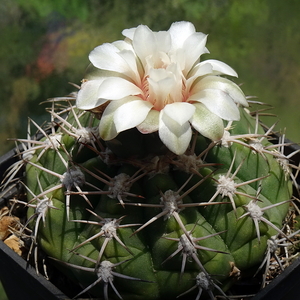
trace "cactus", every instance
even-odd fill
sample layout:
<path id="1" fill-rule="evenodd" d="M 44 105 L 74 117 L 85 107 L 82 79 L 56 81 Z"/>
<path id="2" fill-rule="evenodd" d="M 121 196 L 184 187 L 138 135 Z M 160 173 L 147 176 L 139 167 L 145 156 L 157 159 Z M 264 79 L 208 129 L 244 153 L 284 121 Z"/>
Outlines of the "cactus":
<path id="1" fill-rule="evenodd" d="M 43 129 L 31 120 L 43 137 L 38 140 L 18 140 L 28 144 L 22 155 L 26 166 L 25 185 L 28 201 L 17 201 L 28 206 L 26 224 L 32 231 L 32 245 L 44 251 L 61 271 L 82 287 L 82 291 L 71 297 L 77 297 L 87 293 L 98 298 L 143 299 L 173 299 L 186 295 L 191 299 L 200 299 L 202 293 L 213 299 L 215 294 L 224 294 L 239 277 L 253 275 L 265 256 L 269 239 L 276 234 L 287 236 L 281 231 L 282 223 L 288 212 L 292 189 L 288 159 L 281 151 L 285 144 L 273 145 L 269 140 L 273 128 L 265 132 L 259 121 L 259 112 L 251 112 L 247 106 L 252 103 L 236 84 L 219 75 L 236 76 L 235 72 L 226 64 L 213 60 L 200 62 L 199 55 L 208 52 L 205 46 L 206 36 L 195 32 L 192 24 L 185 22 L 173 23 L 168 32 L 153 33 L 146 25 L 124 31 L 125 40 L 97 47 L 90 55 L 91 64 L 78 92 L 66 97 L 53 99 L 48 111 L 51 116 L 51 123 Z M 166 51 L 171 36 L 173 43 Z M 183 59 L 182 65 L 173 62 Z M 135 68 L 127 66 L 134 61 Z M 140 45 L 136 40 L 143 37 Z"/>

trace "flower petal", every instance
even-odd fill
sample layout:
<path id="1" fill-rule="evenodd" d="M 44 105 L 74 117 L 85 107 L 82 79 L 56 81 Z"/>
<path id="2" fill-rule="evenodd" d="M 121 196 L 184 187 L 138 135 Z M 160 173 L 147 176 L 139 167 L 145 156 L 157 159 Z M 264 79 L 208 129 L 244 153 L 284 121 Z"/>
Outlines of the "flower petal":
<path id="1" fill-rule="evenodd" d="M 172 40 L 172 47 L 169 53 L 172 61 L 180 65 L 181 69 L 186 77 L 192 67 L 202 54 L 209 52 L 205 46 L 207 37 L 208 36 L 202 33 L 197 33 L 193 24 L 189 22 L 181 21 L 183 22 L 176 22 L 172 24 L 169 30 L 170 35 Z"/>
<path id="2" fill-rule="evenodd" d="M 184 123 L 188 122 L 194 113 L 195 112 L 195 108 L 192 104 L 183 102 L 174 102 L 176 103 L 169 104 L 165 106 L 163 110 L 166 115 L 182 126 Z"/>
<path id="3" fill-rule="evenodd" d="M 116 48 L 120 50 L 120 52 L 124 50 L 128 50 L 134 53 L 134 50 L 131 43 L 127 41 L 121 40 L 119 40 L 112 43 L 112 45 L 116 47 Z M 117 53 L 119 53 L 118 51 Z"/>
<path id="4" fill-rule="evenodd" d="M 198 32 L 193 34 L 188 38 L 185 41 L 182 49 L 185 54 L 185 63 L 184 74 L 187 75 L 190 70 L 191 70 L 193 66 L 199 59 L 201 55 L 208 52 L 207 48 L 205 47 L 207 39 L 207 35 L 204 34 L 200 32 Z"/>
<path id="5" fill-rule="evenodd" d="M 104 44 L 99 46 L 92 50 L 89 56 L 89 58 L 92 64 L 97 68 L 111 71 L 120 73 L 124 73 L 128 72 L 128 65 L 124 59 L 117 53 L 121 51 L 117 47 L 112 44 L 108 43 L 107 43 Z M 123 41 L 123 43 L 127 44 L 127 43 Z"/>
<path id="6" fill-rule="evenodd" d="M 157 110 L 151 109 L 153 110 L 150 110 L 147 116 L 143 122 L 137 126 L 137 128 L 141 133 L 146 134 L 158 131 L 159 127 L 159 114 L 160 114 Z"/>
<path id="7" fill-rule="evenodd" d="M 240 120 L 240 114 L 238 108 L 236 104 L 230 96 L 225 92 L 221 90 L 213 89 L 205 89 L 192 96 L 191 96 L 190 100 L 194 100 L 202 103 L 212 112 L 221 118 L 225 120 Z"/>
<path id="8" fill-rule="evenodd" d="M 192 125 L 199 133 L 208 138 L 214 141 L 220 140 L 222 138 L 224 130 L 223 122 L 221 118 L 216 115 L 206 108 L 204 104 L 200 103 L 196 103 L 192 105 L 194 105 L 196 109 L 195 113 L 190 121 Z"/>
<path id="9" fill-rule="evenodd" d="M 197 75 L 197 71 L 196 70 L 203 68 L 206 64 L 210 64 L 212 68 L 211 76 L 212 75 L 219 75 L 223 74 L 231 76 L 238 77 L 238 76 L 234 69 L 233 69 L 228 65 L 225 63 L 218 60 L 210 59 L 211 60 L 206 60 L 197 64 L 193 70 Z"/>
<path id="10" fill-rule="evenodd" d="M 128 65 L 128 69 L 127 73 L 122 73 L 128 76 L 132 81 L 139 86 L 141 85 L 142 69 L 135 55 L 132 51 L 127 50 L 123 50 L 118 54 L 125 60 Z"/>
<path id="11" fill-rule="evenodd" d="M 134 36 L 134 34 L 136 30 L 137 27 L 134 27 L 129 29 L 125 29 L 122 31 L 122 35 L 124 35 L 124 36 L 132 41 Z"/>
<path id="12" fill-rule="evenodd" d="M 135 100 L 126 103 L 121 106 L 115 111 L 114 118 L 114 122 L 118 133 L 137 126 L 145 120 L 148 114 L 152 107 L 152 104 L 146 101 L 140 100 Z"/>
<path id="13" fill-rule="evenodd" d="M 154 34 L 148 27 L 149 26 L 141 25 L 136 28 L 136 29 L 134 33 L 133 42 L 132 40 L 134 50 L 144 66 L 145 64 L 145 58 L 150 55 L 156 53 L 157 49 L 156 44 L 156 40 Z"/>
<path id="14" fill-rule="evenodd" d="M 108 101 L 106 100 L 108 99 L 103 99 L 99 98 L 98 94 L 99 90 L 99 86 L 100 86 L 104 79 L 102 78 L 97 79 L 99 80 L 93 80 L 87 81 L 82 84 L 80 89 L 77 95 L 76 102 L 77 107 L 80 109 L 85 110 L 89 110 L 99 106 Z"/>
<path id="15" fill-rule="evenodd" d="M 157 45 L 157 49 L 158 53 L 159 51 L 167 53 L 170 51 L 172 43 L 171 41 L 171 37 L 169 32 L 167 31 L 161 31 L 157 32 L 154 32 L 156 40 Z"/>
<path id="16" fill-rule="evenodd" d="M 194 25 L 192 23 L 184 21 L 179 21 L 181 22 L 174 22 L 170 27 L 169 32 L 171 36 L 172 42 L 172 47 L 173 49 L 177 49 L 182 48 L 183 44 L 187 38 L 191 35 L 196 32 L 195 29 Z"/>
<path id="17" fill-rule="evenodd" d="M 91 80 L 99 80 L 102 78 L 103 78 L 102 80 L 107 77 L 117 76 L 116 75 L 116 73 L 111 71 L 101 69 L 97 68 L 92 64 L 90 63 L 87 68 L 85 74 L 85 79 L 90 81 Z M 125 78 L 125 76 L 123 76 L 120 74 L 117 75 Z"/>
<path id="18" fill-rule="evenodd" d="M 127 98 L 115 101 L 111 101 L 108 105 L 104 111 L 102 116 L 100 120 L 99 129 L 100 137 L 104 140 L 110 140 L 114 138 L 118 135 L 114 121 L 114 115 L 116 110 L 121 106 L 131 101 L 136 100 L 136 97 L 127 97 Z"/>
<path id="19" fill-rule="evenodd" d="M 235 83 L 225 78 L 218 76 L 217 76 L 210 75 L 203 78 L 198 82 L 196 83 L 192 89 L 192 94 L 195 94 L 202 90 L 207 89 L 214 89 L 221 90 L 229 95 L 235 103 L 238 103 L 244 106 L 248 106 L 248 103 L 243 92 L 242 91 Z"/>
<path id="20" fill-rule="evenodd" d="M 117 77 L 109 77 L 104 79 L 99 88 L 98 95 L 99 98 L 102 98 L 112 100 L 116 100 L 121 99 L 125 97 L 134 95 L 138 95 L 143 93 L 140 88 L 131 82 L 123 78 Z"/>
<path id="21" fill-rule="evenodd" d="M 174 119 L 170 118 L 163 110 L 160 112 L 159 127 L 159 136 L 162 141 L 167 147 L 171 151 L 178 155 L 183 154 L 186 150 L 190 142 L 192 135 L 192 131 L 189 122 L 184 123 L 183 125 L 179 125 Z"/>
<path id="22" fill-rule="evenodd" d="M 192 82 L 199 77 L 207 75 L 211 75 L 213 71 L 213 68 L 211 64 L 207 64 L 203 62 L 202 66 L 201 63 L 197 64 L 189 73 L 187 77 L 188 77 L 188 80 L 186 81 L 192 81 Z"/>

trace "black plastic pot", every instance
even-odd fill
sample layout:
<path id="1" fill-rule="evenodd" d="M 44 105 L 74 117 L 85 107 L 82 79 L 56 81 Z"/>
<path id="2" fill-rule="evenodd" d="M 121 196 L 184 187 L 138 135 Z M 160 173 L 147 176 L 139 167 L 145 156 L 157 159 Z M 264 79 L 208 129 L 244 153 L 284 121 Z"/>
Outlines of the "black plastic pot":
<path id="1" fill-rule="evenodd" d="M 9 299 L 19 299 L 44 300 L 70 299 L 50 282 L 46 280 L 43 276 L 37 275 L 35 269 L 29 265 L 26 261 L 14 252 L 0 240 L 0 279 Z M 300 259 L 297 259 L 279 275 L 266 287 L 257 293 L 251 300 L 282 300 L 299 299 L 300 287 L 299 283 L 300 273 Z M 15 149 L 0 157 L 0 181 L 9 166 L 19 159 L 16 157 L 17 149 Z M 285 156 L 300 149 L 298 145 L 285 146 Z M 13 189 L 6 196 L 0 195 L 0 207 L 9 199 L 10 195 L 14 193 Z M 300 153 L 296 153 L 292 158 L 295 165 L 298 165 L 300 161 Z M 278 142 L 278 136 L 274 136 L 274 143 Z M 298 176 L 297 181 L 300 185 L 300 176 Z M 290 143 L 286 139 L 285 143 Z"/>
<path id="2" fill-rule="evenodd" d="M 29 265 L 28 265 L 26 261 L 8 247 L 0 240 L 0 280 L 6 292 L 8 299 L 21 299 L 44 300 L 70 299 L 65 295 L 49 281 L 48 281 L 42 276 L 37 275 L 36 270 Z"/>

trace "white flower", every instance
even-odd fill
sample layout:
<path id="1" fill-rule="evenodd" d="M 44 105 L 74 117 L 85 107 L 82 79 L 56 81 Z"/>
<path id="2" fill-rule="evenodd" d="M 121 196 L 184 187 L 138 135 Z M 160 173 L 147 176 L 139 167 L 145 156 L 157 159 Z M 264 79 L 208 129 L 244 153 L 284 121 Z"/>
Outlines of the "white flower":
<path id="1" fill-rule="evenodd" d="M 196 32 L 193 24 L 184 21 L 173 23 L 168 31 L 154 32 L 144 25 L 122 31 L 126 40 L 107 43 L 97 47 L 90 53 L 89 58 L 92 64 L 92 70 L 83 82 L 77 98 L 77 107 L 86 110 L 92 110 L 106 103 L 100 123 L 100 135 L 103 140 L 110 140 L 114 138 L 121 132 L 135 127 L 143 134 L 151 133 L 157 131 L 162 142 L 173 152 L 177 154 L 183 154 L 189 145 L 192 134 L 191 126 L 201 134 L 213 140 L 219 140 L 224 133 L 223 120 L 239 120 L 239 111 L 236 104 L 248 106 L 245 96 L 239 87 L 231 81 L 218 75 L 224 74 L 237 77 L 236 72 L 223 62 L 216 60 L 207 60 L 200 63 L 200 56 L 208 51 L 205 46 L 207 37 L 204 33 Z"/>

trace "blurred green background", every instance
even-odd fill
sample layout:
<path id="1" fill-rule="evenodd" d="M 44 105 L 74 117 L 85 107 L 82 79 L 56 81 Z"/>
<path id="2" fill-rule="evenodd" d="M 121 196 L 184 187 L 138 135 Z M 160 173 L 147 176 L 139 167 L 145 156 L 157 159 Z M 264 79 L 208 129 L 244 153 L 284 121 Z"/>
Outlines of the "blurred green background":
<path id="1" fill-rule="evenodd" d="M 287 136 L 295 142 L 300 142 L 299 126 L 300 122 L 299 104 L 300 92 L 300 58 L 299 53 L 300 45 L 299 20 L 300 2 L 296 0 L 251 0 L 247 1 L 235 0 L 146 0 L 11 0 L 1 0 L 0 7 L 0 125 L 1 155 L 15 144 L 7 142 L 6 137 L 26 137 L 27 115 L 41 124 L 45 119 L 45 105 L 39 105 L 40 102 L 52 97 L 65 95 L 75 89 L 68 82 L 79 84 L 88 63 L 88 54 L 95 46 L 123 38 L 120 31 L 144 23 L 154 30 L 167 30 L 172 22 L 180 20 L 188 20 L 194 23 L 197 30 L 209 34 L 207 46 L 211 53 L 203 58 L 214 58 L 226 62 L 238 72 L 239 78 L 234 80 L 238 83 L 242 83 L 244 92 L 248 95 L 255 95 L 261 101 L 269 103 L 276 107 L 273 111 L 281 120 L 277 128 L 287 128 Z M 271 125 L 276 119 L 270 119 L 266 122 Z"/>
<path id="2" fill-rule="evenodd" d="M 27 116 L 42 124 L 47 118 L 44 112 L 46 106 L 38 104 L 48 98 L 65 95 L 75 89 L 68 82 L 79 84 L 88 63 L 88 54 L 95 46 L 122 38 L 121 31 L 125 28 L 133 27 L 144 23 L 154 30 L 167 30 L 173 21 L 186 20 L 194 23 L 197 30 L 209 34 L 207 46 L 211 54 L 204 57 L 217 59 L 226 62 L 238 72 L 239 78 L 234 81 L 243 84 L 243 89 L 246 95 L 256 95 L 259 101 L 266 102 L 274 106 L 273 112 L 277 114 L 281 120 L 277 128 L 287 128 L 287 136 L 295 142 L 300 142 L 300 134 L 299 130 L 300 120 L 299 104 L 300 100 L 300 37 L 299 22 L 300 1 L 291 0 L 145 0 L 0 0 L 0 122 L 0 155 L 13 147 L 15 143 L 5 141 L 9 137 L 26 137 Z M 269 118 L 266 122 L 270 125 L 276 120 Z"/>

